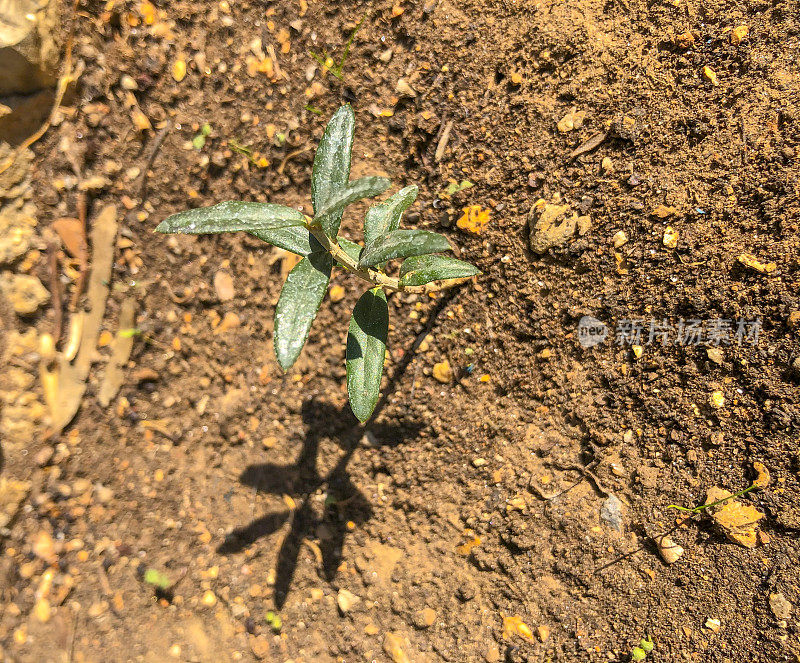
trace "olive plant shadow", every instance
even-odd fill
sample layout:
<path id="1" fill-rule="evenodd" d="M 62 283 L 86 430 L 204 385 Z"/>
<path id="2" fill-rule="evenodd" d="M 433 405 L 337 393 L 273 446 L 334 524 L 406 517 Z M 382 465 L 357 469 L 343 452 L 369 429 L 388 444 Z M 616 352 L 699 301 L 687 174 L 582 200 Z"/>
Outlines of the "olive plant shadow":
<path id="1" fill-rule="evenodd" d="M 365 432 L 365 428 L 356 422 L 346 403 L 341 409 L 319 400 L 314 399 L 304 402 L 301 411 L 306 430 L 301 453 L 294 464 L 265 463 L 248 466 L 240 476 L 240 482 L 263 493 L 292 496 L 296 508 L 268 513 L 231 532 L 217 549 L 218 553 L 226 555 L 237 553 L 264 537 L 276 532 L 289 522 L 289 530 L 281 544 L 276 565 L 274 603 L 278 609 L 282 608 L 288 595 L 303 545 L 307 545 L 319 558 L 321 574 L 328 583 L 333 580 L 342 558 L 342 550 L 349 520 L 360 526 L 371 518 L 373 511 L 368 499 L 351 480 L 347 467 Z M 319 443 L 325 438 L 334 439 L 344 452 L 334 467 L 323 475 L 318 468 Z M 368 425 L 373 439 L 399 441 L 418 432 L 420 427 L 406 424 L 402 427 L 374 424 Z M 322 516 L 314 511 L 312 497 L 321 488 L 327 493 Z M 318 546 L 313 542 L 321 528 L 324 533 Z"/>

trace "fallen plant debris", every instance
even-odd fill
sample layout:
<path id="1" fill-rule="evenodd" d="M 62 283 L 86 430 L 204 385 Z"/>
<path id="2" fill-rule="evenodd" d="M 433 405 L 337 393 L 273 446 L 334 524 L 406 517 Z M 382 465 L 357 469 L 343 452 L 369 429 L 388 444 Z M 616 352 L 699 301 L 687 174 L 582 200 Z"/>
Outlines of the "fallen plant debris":
<path id="1" fill-rule="evenodd" d="M 40 342 L 41 354 L 41 379 L 44 386 L 45 397 L 50 409 L 53 430 L 57 435 L 69 424 L 78 410 L 87 387 L 86 382 L 95 353 L 108 297 L 114 252 L 113 248 L 117 232 L 116 206 L 109 205 L 102 210 L 94 221 L 91 236 L 92 263 L 87 292 L 88 311 L 76 311 L 70 328 L 71 334 L 64 353 L 56 354 L 54 341 L 49 334 L 43 335 Z"/>

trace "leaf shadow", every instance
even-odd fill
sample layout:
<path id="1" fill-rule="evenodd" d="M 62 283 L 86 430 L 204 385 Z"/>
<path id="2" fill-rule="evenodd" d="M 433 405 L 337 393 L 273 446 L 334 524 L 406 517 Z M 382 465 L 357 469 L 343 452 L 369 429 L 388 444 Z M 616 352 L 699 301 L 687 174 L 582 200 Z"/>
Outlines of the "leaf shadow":
<path id="1" fill-rule="evenodd" d="M 241 483 L 268 495 L 290 495 L 296 504 L 295 508 L 270 512 L 230 532 L 216 551 L 221 554 L 230 555 L 238 553 L 289 524 L 288 531 L 282 541 L 277 557 L 274 593 L 274 603 L 277 609 L 282 609 L 289 594 L 303 546 L 307 545 L 316 558 L 322 576 L 328 583 L 334 579 L 342 558 L 342 550 L 350 522 L 361 526 L 373 516 L 373 509 L 368 499 L 352 481 L 347 467 L 366 429 L 356 422 L 347 404 L 339 409 L 317 398 L 303 402 L 301 413 L 306 429 L 301 452 L 293 464 L 262 463 L 248 466 L 239 477 Z M 397 441 L 417 433 L 421 426 L 404 422 L 404 426 L 369 424 L 373 439 Z M 320 445 L 324 439 L 334 440 L 344 452 L 330 472 L 320 472 L 318 465 Z M 313 496 L 321 489 L 328 493 L 321 513 L 314 506 Z"/>

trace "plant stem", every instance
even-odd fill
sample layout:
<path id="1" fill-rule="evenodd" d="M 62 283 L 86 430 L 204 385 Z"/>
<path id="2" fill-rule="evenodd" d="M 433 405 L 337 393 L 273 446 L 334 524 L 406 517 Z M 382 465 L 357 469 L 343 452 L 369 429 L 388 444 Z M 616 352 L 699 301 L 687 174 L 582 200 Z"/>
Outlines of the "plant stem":
<path id="1" fill-rule="evenodd" d="M 740 497 L 759 486 L 755 483 L 748 487 L 726 497 L 708 504 L 704 504 L 693 508 L 689 508 L 677 505 L 668 505 L 667 508 L 671 508 L 691 513 L 698 513 L 704 510 L 718 505 L 733 499 Z"/>
<path id="2" fill-rule="evenodd" d="M 390 277 L 376 270 L 368 268 L 361 268 L 339 245 L 336 241 L 328 237 L 320 226 L 309 223 L 307 226 L 309 231 L 333 258 L 347 270 L 366 282 L 376 286 L 398 291 L 418 294 L 422 294 L 444 290 L 452 287 L 467 280 L 471 277 L 444 280 L 419 286 L 410 286 L 402 285 L 397 278 Z"/>

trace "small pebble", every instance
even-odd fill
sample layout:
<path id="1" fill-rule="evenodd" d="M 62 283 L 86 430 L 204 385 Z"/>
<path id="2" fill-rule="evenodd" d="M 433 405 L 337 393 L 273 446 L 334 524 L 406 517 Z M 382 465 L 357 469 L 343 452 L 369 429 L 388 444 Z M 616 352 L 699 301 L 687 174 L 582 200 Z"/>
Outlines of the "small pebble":
<path id="1" fill-rule="evenodd" d="M 360 598 L 349 591 L 345 589 L 340 589 L 337 594 L 337 605 L 341 613 L 345 614 L 352 610 L 353 606 L 360 601 Z"/>
<path id="2" fill-rule="evenodd" d="M 676 543 L 666 534 L 655 539 L 657 547 L 662 558 L 667 564 L 671 564 L 677 561 L 684 553 L 684 549 Z"/>
<path id="3" fill-rule="evenodd" d="M 416 627 L 421 629 L 428 628 L 434 624 L 437 616 L 435 611 L 428 607 L 426 607 L 416 613 L 414 619 L 414 624 Z"/>
<path id="4" fill-rule="evenodd" d="M 601 517 L 612 529 L 618 532 L 623 532 L 623 517 L 622 510 L 623 506 L 621 501 L 615 495 L 611 495 L 603 502 L 600 513 Z"/>
<path id="5" fill-rule="evenodd" d="M 214 286 L 217 296 L 221 302 L 229 301 L 233 299 L 235 294 L 233 280 L 229 272 L 221 270 L 215 274 L 214 281 Z"/>
<path id="6" fill-rule="evenodd" d="M 779 620 L 786 620 L 790 619 L 792 612 L 792 605 L 785 597 L 782 593 L 771 593 L 769 596 L 769 602 L 770 608 L 774 616 Z"/>

